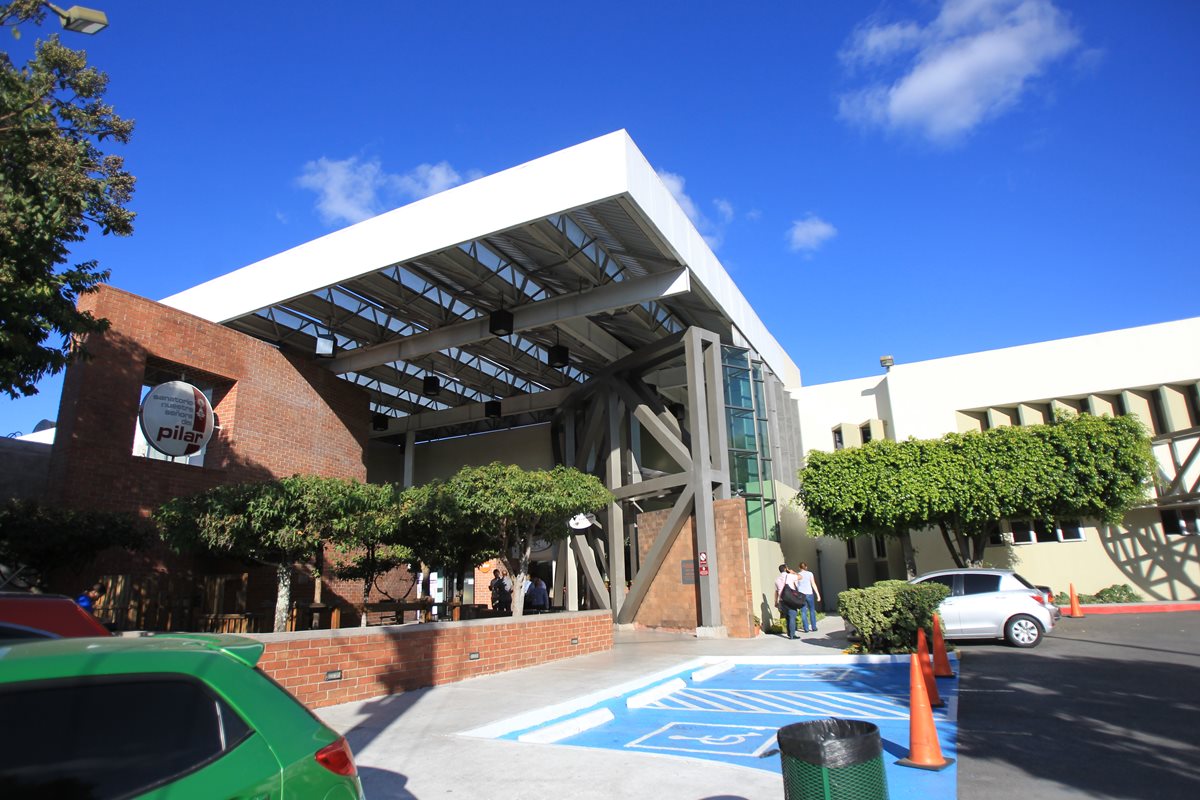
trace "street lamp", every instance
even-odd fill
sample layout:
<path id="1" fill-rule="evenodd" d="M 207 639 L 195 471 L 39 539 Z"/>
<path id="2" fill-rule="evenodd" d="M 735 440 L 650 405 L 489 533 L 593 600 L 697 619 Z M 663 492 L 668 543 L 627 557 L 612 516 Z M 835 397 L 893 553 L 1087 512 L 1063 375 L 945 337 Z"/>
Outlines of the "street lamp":
<path id="1" fill-rule="evenodd" d="M 43 4 L 55 13 L 59 18 L 63 27 L 69 31 L 86 34 L 95 34 L 108 26 L 107 16 L 104 12 L 79 6 L 74 6 L 65 10 L 47 2 Z"/>

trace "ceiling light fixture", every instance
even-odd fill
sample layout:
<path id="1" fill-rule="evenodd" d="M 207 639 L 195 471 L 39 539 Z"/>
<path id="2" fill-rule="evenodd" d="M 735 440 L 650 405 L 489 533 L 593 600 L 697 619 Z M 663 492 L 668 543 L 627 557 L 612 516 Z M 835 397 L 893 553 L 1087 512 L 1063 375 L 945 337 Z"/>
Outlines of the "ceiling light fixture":
<path id="1" fill-rule="evenodd" d="M 484 403 L 485 416 L 490 419 L 499 419 L 502 415 L 501 400 L 489 400 Z"/>
<path id="2" fill-rule="evenodd" d="M 425 375 L 423 381 L 423 395 L 430 397 L 434 397 L 439 395 L 441 390 L 440 380 L 437 376 L 429 375 Z"/>
<path id="3" fill-rule="evenodd" d="M 512 312 L 502 308 L 491 312 L 489 320 L 489 329 L 490 333 L 496 336 L 507 336 L 513 332 L 514 320 Z"/>
<path id="4" fill-rule="evenodd" d="M 548 363 L 550 367 L 557 368 L 562 368 L 569 365 L 569 348 L 564 345 L 558 344 L 548 348 Z"/>

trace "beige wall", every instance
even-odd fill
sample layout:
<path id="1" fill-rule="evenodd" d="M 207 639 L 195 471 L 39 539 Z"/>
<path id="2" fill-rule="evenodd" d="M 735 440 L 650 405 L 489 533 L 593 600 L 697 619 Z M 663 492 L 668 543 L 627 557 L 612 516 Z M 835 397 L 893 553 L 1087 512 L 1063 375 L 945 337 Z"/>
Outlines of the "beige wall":
<path id="1" fill-rule="evenodd" d="M 417 444 L 414 456 L 414 483 L 418 485 L 437 479 L 447 479 L 465 465 L 483 465 L 496 461 L 515 464 L 526 469 L 551 469 L 554 465 L 550 427 L 546 424 Z M 367 451 L 368 480 L 377 483 L 403 481 L 403 453 L 401 448 L 373 441 Z"/>

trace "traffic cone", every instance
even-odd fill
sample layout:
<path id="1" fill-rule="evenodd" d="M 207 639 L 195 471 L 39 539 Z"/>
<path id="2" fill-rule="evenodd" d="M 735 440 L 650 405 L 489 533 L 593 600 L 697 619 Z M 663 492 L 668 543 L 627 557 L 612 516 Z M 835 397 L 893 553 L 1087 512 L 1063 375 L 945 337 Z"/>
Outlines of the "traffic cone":
<path id="1" fill-rule="evenodd" d="M 912 654 L 910 662 L 910 750 L 908 756 L 895 762 L 899 765 L 934 771 L 940 771 L 954 763 L 954 759 L 943 757 L 940 746 L 926 689 L 918 654 Z"/>
<path id="2" fill-rule="evenodd" d="M 950 666 L 938 614 L 934 612 L 933 617 L 933 669 L 935 678 L 948 678 L 955 677 L 955 674 Z"/>
<path id="3" fill-rule="evenodd" d="M 1065 615 L 1072 618 L 1080 618 L 1084 617 L 1073 583 L 1069 584 L 1070 604 L 1069 613 Z"/>
<path id="4" fill-rule="evenodd" d="M 932 707 L 944 707 L 945 703 L 941 699 L 937 687 L 932 668 L 924 628 L 919 628 L 918 633 L 918 646 L 917 651 L 920 661 L 922 674 L 925 684 L 928 701 Z"/>

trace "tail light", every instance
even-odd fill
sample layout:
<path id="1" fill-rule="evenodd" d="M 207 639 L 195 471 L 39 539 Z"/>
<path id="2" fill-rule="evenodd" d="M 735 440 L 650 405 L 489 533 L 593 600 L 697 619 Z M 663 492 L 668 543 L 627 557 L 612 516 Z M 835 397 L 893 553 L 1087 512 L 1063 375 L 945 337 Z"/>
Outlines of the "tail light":
<path id="1" fill-rule="evenodd" d="M 1046 605 L 1047 603 L 1046 595 L 1039 592 L 1035 594 L 1031 595 L 1032 599 L 1033 599 L 1042 605 Z"/>
<path id="2" fill-rule="evenodd" d="M 351 748 L 344 737 L 340 736 L 338 740 L 320 749 L 315 755 L 315 760 L 328 770 L 336 774 L 349 777 L 358 775 Z"/>

